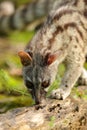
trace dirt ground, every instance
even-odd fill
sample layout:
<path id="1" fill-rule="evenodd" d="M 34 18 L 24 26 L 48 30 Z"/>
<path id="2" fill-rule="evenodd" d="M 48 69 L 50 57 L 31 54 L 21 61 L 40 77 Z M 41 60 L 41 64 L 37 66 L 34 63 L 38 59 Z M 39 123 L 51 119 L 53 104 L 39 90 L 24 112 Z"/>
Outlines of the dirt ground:
<path id="1" fill-rule="evenodd" d="M 0 115 L 0 130 L 35 130 L 87 130 L 87 100 L 84 100 L 80 98 L 76 99 L 71 96 L 66 99 L 67 100 L 61 101 L 57 100 L 48 98 L 44 103 L 37 106 L 26 107 L 22 108 L 18 108 L 8 112 Z"/>

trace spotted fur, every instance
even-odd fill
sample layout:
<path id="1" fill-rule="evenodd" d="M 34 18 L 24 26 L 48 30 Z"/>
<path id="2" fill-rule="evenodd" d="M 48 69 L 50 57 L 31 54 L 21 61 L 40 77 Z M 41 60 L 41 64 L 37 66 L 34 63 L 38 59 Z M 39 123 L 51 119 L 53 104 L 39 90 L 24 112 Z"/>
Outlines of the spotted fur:
<path id="1" fill-rule="evenodd" d="M 87 42 L 87 18 L 85 14 L 87 2 L 84 0 L 59 0 L 58 3 L 56 2 L 55 6 L 54 6 L 52 11 L 50 11 L 49 15 L 43 26 L 35 35 L 27 47 L 26 46 L 25 52 L 22 52 L 23 56 L 19 51 L 19 55 L 21 59 L 26 59 L 25 54 L 27 57 L 27 53 L 30 56 L 26 58 L 28 59 L 31 55 L 32 60 L 27 66 L 23 65 L 23 72 L 24 80 L 27 85 L 27 87 L 31 89 L 31 92 L 34 98 L 36 103 L 39 103 L 41 100 L 42 94 L 47 87 L 52 84 L 56 77 L 58 69 L 59 64 L 63 62 L 64 62 L 66 66 L 66 70 L 62 79 L 59 89 L 55 90 L 51 93 L 51 97 L 54 98 L 61 99 L 65 99 L 70 94 L 71 90 L 80 76 L 81 76 L 85 79 L 83 75 L 84 71 L 83 66 L 85 61 Z M 43 88 L 44 81 L 46 83 Z"/>

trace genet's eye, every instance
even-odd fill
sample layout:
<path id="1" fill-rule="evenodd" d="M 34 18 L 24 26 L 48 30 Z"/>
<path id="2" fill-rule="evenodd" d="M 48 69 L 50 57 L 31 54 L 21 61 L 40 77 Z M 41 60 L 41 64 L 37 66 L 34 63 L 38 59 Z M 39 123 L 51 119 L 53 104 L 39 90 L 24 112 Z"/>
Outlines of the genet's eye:
<path id="1" fill-rule="evenodd" d="M 25 83 L 27 87 L 27 88 L 32 89 L 33 89 L 33 83 L 29 81 L 26 81 Z"/>
<path id="2" fill-rule="evenodd" d="M 49 86 L 49 81 L 45 81 L 43 82 L 42 83 L 42 87 L 46 88 L 47 87 Z"/>

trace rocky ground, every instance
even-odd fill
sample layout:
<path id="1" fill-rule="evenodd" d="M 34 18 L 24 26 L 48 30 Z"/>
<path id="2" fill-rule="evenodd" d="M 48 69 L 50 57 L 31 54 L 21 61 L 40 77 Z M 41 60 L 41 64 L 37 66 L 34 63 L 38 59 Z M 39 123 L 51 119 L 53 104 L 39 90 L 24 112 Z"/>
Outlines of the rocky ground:
<path id="1" fill-rule="evenodd" d="M 87 101 L 79 98 L 76 99 L 72 97 L 68 97 L 66 100 L 62 101 L 57 100 L 53 99 L 47 99 L 46 102 L 37 106 L 28 107 L 20 108 L 15 109 L 8 112 L 0 115 L 0 130 L 87 130 Z"/>

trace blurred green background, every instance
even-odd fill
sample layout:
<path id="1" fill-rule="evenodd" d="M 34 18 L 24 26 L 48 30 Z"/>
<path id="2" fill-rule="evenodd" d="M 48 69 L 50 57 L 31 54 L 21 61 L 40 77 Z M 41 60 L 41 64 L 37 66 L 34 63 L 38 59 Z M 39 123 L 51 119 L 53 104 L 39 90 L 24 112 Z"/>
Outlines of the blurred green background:
<path id="1" fill-rule="evenodd" d="M 10 109 L 17 107 L 29 106 L 33 104 L 33 101 L 30 94 L 28 92 L 25 86 L 23 81 L 21 72 L 22 70 L 22 66 L 20 62 L 20 60 L 17 54 L 19 50 L 20 50 L 24 49 L 26 45 L 30 40 L 33 36 L 35 32 L 33 31 L 35 30 L 29 31 L 25 29 L 26 30 L 20 31 L 12 31 L 7 34 L 3 35 L 1 33 L 0 38 L 0 113 L 2 113 Z M 31 1 L 29 0 L 20 0 L 22 1 L 16 0 L 10 0 L 15 3 L 16 8 L 21 5 L 25 4 L 26 3 Z M 4 0 L 0 0 L 1 3 Z"/>
<path id="2" fill-rule="evenodd" d="M 33 104 L 34 103 L 24 84 L 21 72 L 22 66 L 20 62 L 20 60 L 17 54 L 19 50 L 22 50 L 30 40 L 33 36 L 35 33 L 35 31 L 34 30 L 30 31 L 26 29 L 22 31 L 12 31 L 5 35 L 0 35 L 0 113 L 6 112 L 8 110 L 17 107 L 29 106 Z M 59 81 L 55 80 L 55 81 L 49 90 L 49 92 L 55 87 L 56 87 L 60 84 L 61 78 L 64 72 L 64 66 L 62 65 L 60 65 L 59 70 L 59 74 L 57 78 L 58 80 Z M 85 92 L 80 91 L 76 88 L 73 89 L 75 90 L 71 91 L 75 98 L 81 97 L 85 99 L 87 99 L 87 91 Z M 13 1 L 17 9 L 18 5 L 19 6 L 24 4 L 28 2 L 30 2 L 33 0 L 10 0 Z M 2 1 L 4 0 L 0 0 L 0 2 Z M 86 64 L 85 66 L 87 66 Z M 49 96 L 49 93 L 48 94 Z"/>

